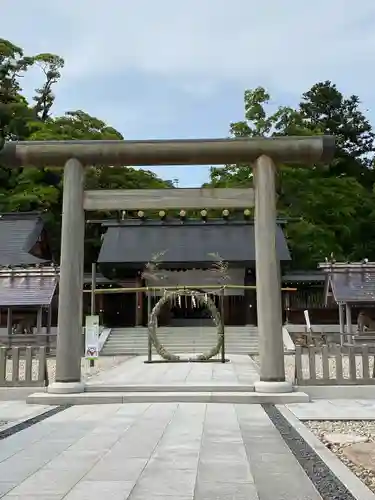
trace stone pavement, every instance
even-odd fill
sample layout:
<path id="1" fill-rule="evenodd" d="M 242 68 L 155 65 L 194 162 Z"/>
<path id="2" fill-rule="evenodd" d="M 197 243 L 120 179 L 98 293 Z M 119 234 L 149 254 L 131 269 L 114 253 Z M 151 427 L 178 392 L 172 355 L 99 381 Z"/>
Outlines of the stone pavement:
<path id="1" fill-rule="evenodd" d="M 100 383 L 104 384 L 129 385 L 156 385 L 160 384 L 165 385 L 195 385 L 202 384 L 206 385 L 213 384 L 221 385 L 224 384 L 245 384 L 250 385 L 259 379 L 257 368 L 255 364 L 248 355 L 230 355 L 230 363 L 225 364 L 212 362 L 206 363 L 157 363 L 144 365 L 144 361 L 148 358 L 141 356 L 134 357 L 114 368 L 91 378 L 89 384 L 95 384 Z"/>
<path id="2" fill-rule="evenodd" d="M 300 420 L 304 421 L 309 420 L 375 420 L 375 399 L 370 400 L 350 399 L 334 399 L 332 400 L 314 400 L 308 403 L 294 403 L 286 405 L 289 410 Z"/>
<path id="3" fill-rule="evenodd" d="M 260 405 L 202 404 L 188 404 L 166 403 L 162 404 L 146 404 L 74 406 L 1 441 L 0 452 L 0 493 L 4 499 L 97 500 L 105 498 L 113 500 L 211 500 L 322 500 L 313 485 Z"/>
<path id="4" fill-rule="evenodd" d="M 199 403 L 184 403 L 178 402 L 156 403 L 139 403 L 75 406 L 65 409 L 10 436 L 0 440 L 0 499 L 81 500 L 90 499 L 169 500 L 322 500 L 315 487 L 280 433 L 278 425 L 259 404 Z M 144 365 L 141 358 L 132 359 L 91 379 L 90 384 L 154 387 L 180 386 L 190 390 L 196 386 L 216 385 L 216 390 L 230 386 L 243 390 L 258 379 L 256 367 L 248 356 L 231 356 L 231 364 L 160 364 Z M 327 414 L 327 407 L 333 416 L 340 409 L 345 415 L 350 405 L 358 413 L 359 406 L 365 411 L 372 411 L 369 401 L 357 402 L 335 400 L 286 405 L 296 415 L 312 415 Z M 9 420 L 13 424 L 51 409 L 45 406 L 27 405 L 22 401 L 0 402 L 0 420 Z M 302 456 L 297 454 L 301 463 L 311 462 L 322 478 L 322 466 L 315 463 L 302 442 Z M 334 479 L 328 468 L 324 474 L 326 485 Z M 340 494 L 340 500 L 369 497 L 344 495 Z M 344 469 L 341 481 L 345 484 L 346 473 Z M 325 499 L 338 498 L 323 495 Z"/>
<path id="5" fill-rule="evenodd" d="M 135 357 L 110 370 L 91 378 L 86 384 L 85 392 L 75 394 L 70 392 L 65 394 L 39 393 L 30 395 L 26 400 L 30 403 L 57 405 L 76 404 L 99 404 L 173 402 L 184 402 L 248 404 L 270 403 L 276 400 L 281 403 L 285 403 L 309 401 L 309 396 L 301 391 L 274 394 L 254 392 L 254 384 L 259 378 L 258 370 L 256 365 L 248 355 L 230 355 L 230 363 L 211 362 L 205 363 L 163 363 L 145 364 L 146 357 Z"/>

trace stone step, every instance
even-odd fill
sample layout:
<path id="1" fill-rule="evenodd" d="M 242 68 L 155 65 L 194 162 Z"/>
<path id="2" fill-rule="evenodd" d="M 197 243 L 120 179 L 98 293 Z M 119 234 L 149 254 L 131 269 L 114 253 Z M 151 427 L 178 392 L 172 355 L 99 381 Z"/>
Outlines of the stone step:
<path id="1" fill-rule="evenodd" d="M 115 356 L 118 355 L 140 355 L 147 356 L 148 348 L 124 348 L 117 348 L 113 349 L 105 348 L 101 351 L 100 355 L 106 356 L 111 355 Z M 235 354 L 242 354 L 246 355 L 253 354 L 258 354 L 260 348 L 256 347 L 248 347 L 244 348 L 242 347 L 240 348 L 230 348 L 225 350 L 228 355 Z M 188 346 L 184 349 L 179 348 L 175 349 L 168 348 L 168 351 L 175 354 L 183 354 L 190 353 L 193 355 L 202 353 L 207 352 L 210 348 L 202 348 L 204 349 L 197 348 L 192 351 L 192 348 Z M 155 349 L 151 352 L 156 355 Z"/>
<path id="2" fill-rule="evenodd" d="M 158 338 L 164 340 L 173 341 L 201 340 L 213 340 L 217 339 L 218 335 L 186 336 L 160 335 L 157 335 Z M 137 341 L 137 340 L 144 341 L 148 339 L 148 335 L 136 336 L 114 335 L 110 335 L 108 339 L 124 340 L 128 340 Z M 244 340 L 242 341 L 252 340 L 257 341 L 259 336 L 236 336 L 238 337 L 230 336 L 225 336 L 225 340 L 234 342 Z"/>
<path id="3" fill-rule="evenodd" d="M 157 330 L 158 334 L 183 335 L 196 335 L 197 333 L 208 334 L 216 334 L 218 329 L 214 328 L 196 328 L 192 329 L 182 328 L 171 328 L 165 329 L 159 327 Z M 143 328 L 141 329 L 111 329 L 111 334 L 138 335 L 144 334 L 147 335 L 147 328 Z M 257 335 L 259 330 L 255 329 L 229 329 L 225 329 L 226 334 L 231 335 L 252 334 Z"/>
<path id="4" fill-rule="evenodd" d="M 165 348 L 169 350 L 173 350 L 180 349 L 184 351 L 187 349 L 191 349 L 194 353 L 196 349 L 209 349 L 213 348 L 216 344 L 193 344 L 189 343 L 191 344 L 173 345 L 163 344 Z M 110 349 L 114 350 L 119 349 L 148 349 L 147 344 L 143 345 L 113 345 L 109 344 L 104 347 L 106 349 Z M 260 347 L 256 344 L 249 344 L 245 345 L 233 345 L 235 346 L 227 345 L 224 347 L 227 349 L 240 349 L 238 350 L 247 349 L 251 349 Z M 154 347 L 151 348 L 155 349 Z"/>
<path id="5" fill-rule="evenodd" d="M 167 393 L 172 392 L 176 393 L 185 392 L 206 392 L 219 393 L 223 392 L 246 393 L 254 391 L 254 386 L 247 384 L 237 384 L 239 383 L 227 384 L 213 383 L 203 384 L 199 383 L 195 384 L 157 384 L 116 385 L 112 385 L 104 383 L 88 383 L 85 387 L 85 392 L 107 392 L 126 393 L 130 392 L 134 393 L 153 392 L 162 392 Z"/>
<path id="6" fill-rule="evenodd" d="M 78 405 L 101 404 L 151 403 L 182 403 L 186 402 L 195 403 L 250 404 L 260 404 L 264 403 L 283 404 L 288 404 L 300 402 L 309 402 L 309 396 L 302 392 L 281 393 L 235 392 L 183 392 L 88 392 L 73 394 L 53 394 L 46 392 L 35 393 L 27 396 L 27 404 L 54 405 Z"/>
<path id="7" fill-rule="evenodd" d="M 192 334 L 183 334 L 165 333 L 161 333 L 157 332 L 157 337 L 168 338 L 212 338 L 217 337 L 217 332 L 208 332 Z M 117 333 L 112 333 L 111 331 L 110 336 L 117 338 L 148 338 L 148 332 L 142 332 L 141 334 Z M 241 338 L 259 338 L 258 334 L 250 334 L 246 333 L 234 334 L 227 334 L 225 331 L 225 337 L 234 339 Z"/>
<path id="8" fill-rule="evenodd" d="M 211 344 L 217 342 L 217 337 L 206 339 L 199 339 L 195 338 L 187 339 L 182 339 L 162 338 L 158 337 L 159 341 L 163 343 L 168 343 L 169 345 L 176 344 L 198 343 L 203 344 Z M 133 343 L 142 344 L 147 343 L 147 338 L 139 339 L 113 338 L 107 339 L 107 343 L 116 343 L 120 344 L 129 343 L 127 344 Z M 237 341 L 234 339 L 225 339 L 225 344 L 241 344 L 258 343 L 258 339 L 240 339 Z"/>
<path id="9" fill-rule="evenodd" d="M 166 346 L 185 346 L 192 345 L 211 346 L 216 345 L 218 339 L 214 339 L 211 341 L 193 341 L 195 340 L 176 342 L 166 341 L 159 339 L 160 343 L 164 344 Z M 129 341 L 119 341 L 113 340 L 106 343 L 107 346 L 111 345 L 122 346 L 126 345 L 131 346 L 147 346 L 148 342 L 146 338 L 144 341 L 133 342 Z M 259 343 L 255 341 L 249 341 L 245 342 L 225 342 L 225 346 L 239 346 L 254 345 L 258 345 Z"/>
<path id="10" fill-rule="evenodd" d="M 212 326 L 192 327 L 169 327 L 159 327 L 157 333 L 159 341 L 169 350 L 173 353 L 182 354 L 189 352 L 204 352 L 212 348 L 217 343 L 217 332 L 216 327 Z M 126 354 L 145 355 L 148 351 L 148 331 L 146 327 L 134 327 L 130 328 L 113 328 L 101 352 L 103 356 Z M 227 327 L 225 333 L 225 347 L 228 354 L 249 354 L 258 352 L 258 331 L 257 327 L 247 325 L 238 327 Z"/>
<path id="11" fill-rule="evenodd" d="M 197 340 L 217 339 L 217 335 L 193 336 L 184 336 L 162 335 L 157 335 L 158 338 L 163 340 L 176 341 L 196 339 Z M 108 339 L 125 340 L 133 340 L 135 341 L 140 340 L 145 341 L 148 337 L 147 335 L 141 336 L 136 336 L 114 335 L 110 335 Z M 258 336 L 240 336 L 236 337 L 232 336 L 225 336 L 226 340 L 235 342 L 236 341 L 245 340 L 243 341 L 250 340 L 258 340 Z"/>

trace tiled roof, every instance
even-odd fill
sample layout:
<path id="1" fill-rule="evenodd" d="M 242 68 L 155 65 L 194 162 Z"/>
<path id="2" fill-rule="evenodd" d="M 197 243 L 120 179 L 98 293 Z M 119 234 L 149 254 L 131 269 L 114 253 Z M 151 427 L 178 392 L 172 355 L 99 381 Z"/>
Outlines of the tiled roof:
<path id="1" fill-rule="evenodd" d="M 0 266 L 11 266 L 37 264 L 43 263 L 47 261 L 35 256 L 30 253 L 38 240 L 44 227 L 44 223 L 39 214 L 33 213 L 12 213 L 8 214 L 0 214 Z"/>
<path id="2" fill-rule="evenodd" d="M 370 271 L 365 271 L 361 272 L 357 271 L 347 272 L 340 272 L 332 273 L 330 277 L 331 288 L 336 302 L 375 302 L 375 270 Z"/>
<path id="3" fill-rule="evenodd" d="M 146 263 L 151 261 L 154 255 L 162 253 L 161 261 L 166 265 L 174 266 L 178 265 L 203 266 L 212 264 L 213 259 L 212 254 L 217 254 L 226 262 L 233 264 L 246 265 L 255 261 L 255 243 L 254 226 L 252 222 L 243 222 L 230 223 L 210 221 L 204 222 L 198 221 L 163 223 L 147 222 L 129 223 L 125 222 L 109 226 L 104 237 L 98 260 L 99 263 L 121 263 L 130 267 L 143 267 Z M 290 261 L 290 255 L 282 229 L 278 224 L 277 229 L 276 246 L 280 261 Z"/>
<path id="4" fill-rule="evenodd" d="M 374 263 L 330 263 L 322 264 L 318 267 L 325 270 L 328 282 L 327 284 L 332 291 L 333 296 L 336 302 L 349 303 L 368 303 L 375 302 L 375 267 Z"/>
<path id="5" fill-rule="evenodd" d="M 58 281 L 58 272 L 53 268 L 46 267 L 42 268 L 33 268 L 25 269 L 21 268 L 5 269 L 0 269 L 0 306 L 4 307 L 19 306 L 46 306 L 51 303 Z"/>

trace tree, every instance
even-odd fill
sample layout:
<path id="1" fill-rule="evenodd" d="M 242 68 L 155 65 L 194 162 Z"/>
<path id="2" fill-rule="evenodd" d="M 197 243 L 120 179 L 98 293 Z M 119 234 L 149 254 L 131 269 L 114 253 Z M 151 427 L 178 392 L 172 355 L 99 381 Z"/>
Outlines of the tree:
<path id="1" fill-rule="evenodd" d="M 67 111 L 63 116 L 53 117 L 52 110 L 55 98 L 53 88 L 60 78 L 64 63 L 62 58 L 54 54 L 44 53 L 32 56 L 25 56 L 23 49 L 6 40 L 0 39 L 0 137 L 6 140 L 111 140 L 124 139 L 121 133 L 101 120 L 81 110 Z M 8 169 L 0 166 L 0 211 L 44 211 L 53 237 L 53 247 L 57 257 L 59 253 L 62 195 L 63 169 L 52 166 L 45 168 Z M 86 187 L 92 189 L 104 188 L 113 189 L 174 187 L 172 183 L 161 179 L 151 172 L 127 167 L 98 167 L 86 168 Z M 45 78 L 40 86 L 36 91 L 31 103 L 22 95 L 21 79 L 27 76 L 27 71 L 33 67 L 38 67 Z M 87 228 L 86 263 L 90 264 L 95 257 L 101 239 L 94 228 Z M 92 214 L 94 219 L 101 214 Z"/>
<path id="2" fill-rule="evenodd" d="M 343 176 L 354 177 L 362 184 L 368 188 L 372 188 L 375 178 L 372 168 L 374 157 L 374 142 L 375 136 L 370 123 L 360 109 L 360 99 L 355 94 L 345 98 L 333 83 L 326 81 L 315 84 L 308 92 L 303 94 L 300 106 L 300 113 L 306 127 L 314 131 L 318 130 L 323 133 L 336 135 L 336 148 L 335 160 L 330 167 L 329 174 L 333 176 Z"/>
<path id="3" fill-rule="evenodd" d="M 33 58 L 34 64 L 40 67 L 45 77 L 45 81 L 41 87 L 35 90 L 36 94 L 33 98 L 35 102 L 34 111 L 35 115 L 43 122 L 51 115 L 49 114 L 55 99 L 52 89 L 52 86 L 57 83 L 61 76 L 60 70 L 64 67 L 64 59 L 56 55 L 45 53 L 37 55 Z"/>
<path id="4" fill-rule="evenodd" d="M 297 268 L 316 268 L 317 263 L 333 252 L 337 260 L 344 259 L 354 260 L 366 257 L 375 259 L 375 199 L 371 181 L 372 177 L 371 158 L 373 143 L 373 132 L 367 120 L 358 109 L 359 100 L 353 96 L 347 100 L 329 81 L 315 86 L 304 94 L 299 108 L 281 107 L 272 115 L 267 115 L 266 107 L 270 99 L 268 92 L 261 87 L 245 91 L 245 120 L 230 125 L 231 136 L 238 137 L 289 135 L 313 135 L 323 133 L 338 133 L 338 146 L 334 161 L 326 169 L 317 167 L 303 168 L 280 165 L 278 171 L 278 214 L 290 220 L 285 229 L 293 259 L 293 265 Z M 223 187 L 230 186 L 253 186 L 252 169 L 250 165 L 228 165 L 223 168 L 211 168 L 211 185 Z"/>

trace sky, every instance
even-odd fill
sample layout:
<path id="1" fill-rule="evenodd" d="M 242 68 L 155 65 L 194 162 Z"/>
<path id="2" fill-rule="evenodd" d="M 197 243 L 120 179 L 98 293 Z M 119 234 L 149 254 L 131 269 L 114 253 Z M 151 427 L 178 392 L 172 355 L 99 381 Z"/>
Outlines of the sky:
<path id="1" fill-rule="evenodd" d="M 272 96 L 271 107 L 297 104 L 301 94 L 319 81 L 332 80 L 343 93 L 360 95 L 363 107 L 373 124 L 375 120 L 375 96 L 374 87 L 375 65 L 375 0 L 315 0 L 311 2 L 292 0 L 109 0 L 102 2 L 96 0 L 1 0 L 1 36 L 22 47 L 28 55 L 49 51 L 62 56 L 66 62 L 61 81 L 55 88 L 56 98 L 54 113 L 61 114 L 70 110 L 81 109 L 103 120 L 120 131 L 128 139 L 203 138 L 228 137 L 230 123 L 243 119 L 244 110 L 243 97 L 245 89 L 264 86 Z M 159 176 L 168 179 L 177 179 L 180 187 L 199 186 L 209 178 L 209 168 L 204 166 L 152 167 Z M 42 81 L 40 73 L 34 72 L 22 83 L 27 96 Z"/>

